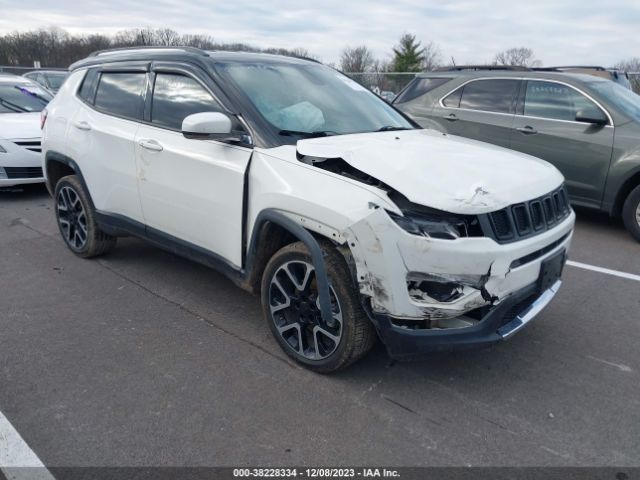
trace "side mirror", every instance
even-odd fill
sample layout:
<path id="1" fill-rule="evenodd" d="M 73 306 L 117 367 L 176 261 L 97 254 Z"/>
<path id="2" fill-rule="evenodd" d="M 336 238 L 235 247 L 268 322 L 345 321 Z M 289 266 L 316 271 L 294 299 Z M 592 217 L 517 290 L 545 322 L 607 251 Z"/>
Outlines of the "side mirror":
<path id="1" fill-rule="evenodd" d="M 597 109 L 591 109 L 587 110 L 581 110 L 576 113 L 575 121 L 580 122 L 593 124 L 602 126 L 607 125 L 609 121 L 605 114 L 601 110 Z"/>
<path id="2" fill-rule="evenodd" d="M 232 139 L 232 124 L 231 120 L 226 114 L 219 112 L 204 112 L 189 115 L 182 121 L 182 132 L 185 137 L 189 138 L 212 139 Z"/>

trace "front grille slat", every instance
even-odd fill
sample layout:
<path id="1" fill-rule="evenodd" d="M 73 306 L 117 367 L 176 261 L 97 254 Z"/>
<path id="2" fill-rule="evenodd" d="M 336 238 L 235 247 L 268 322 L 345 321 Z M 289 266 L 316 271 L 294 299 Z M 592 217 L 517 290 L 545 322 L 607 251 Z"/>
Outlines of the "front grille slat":
<path id="1" fill-rule="evenodd" d="M 15 141 L 14 143 L 19 146 L 26 149 L 34 152 L 41 153 L 41 141 Z"/>
<path id="2" fill-rule="evenodd" d="M 558 189 L 540 197 L 527 202 L 516 204 L 494 212 L 487 214 L 491 231 L 487 233 L 500 243 L 507 243 L 541 233 L 554 227 L 570 215 L 571 211 L 565 185 Z"/>
<path id="3" fill-rule="evenodd" d="M 41 167 L 4 167 L 6 174 L 8 179 L 20 179 L 39 178 L 43 177 L 43 172 Z"/>

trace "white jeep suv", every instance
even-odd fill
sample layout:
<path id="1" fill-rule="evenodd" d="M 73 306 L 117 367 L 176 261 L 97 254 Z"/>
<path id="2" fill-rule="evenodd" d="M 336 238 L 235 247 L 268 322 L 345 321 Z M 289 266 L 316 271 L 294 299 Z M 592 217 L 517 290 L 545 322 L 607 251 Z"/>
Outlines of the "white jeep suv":
<path id="1" fill-rule="evenodd" d="M 420 128 L 380 98 L 333 69 L 305 59 L 250 53 L 209 52 L 188 48 L 140 48 L 99 52 L 71 66 L 70 76 L 48 108 L 43 134 L 44 166 L 62 237 L 71 250 L 83 258 L 107 253 L 121 235 L 136 235 L 164 248 L 220 270 L 240 286 L 261 296 L 265 317 L 278 343 L 291 358 L 320 373 L 338 370 L 363 356 L 379 336 L 393 358 L 408 358 L 434 351 L 482 346 L 506 339 L 530 321 L 557 293 L 574 223 L 560 172 L 544 161 L 497 147 Z"/>

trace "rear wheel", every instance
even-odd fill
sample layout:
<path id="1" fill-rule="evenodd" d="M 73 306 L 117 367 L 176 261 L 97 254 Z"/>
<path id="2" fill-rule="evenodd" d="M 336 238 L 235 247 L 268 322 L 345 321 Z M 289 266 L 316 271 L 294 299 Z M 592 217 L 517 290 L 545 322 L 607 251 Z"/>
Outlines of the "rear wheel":
<path id="1" fill-rule="evenodd" d="M 75 174 L 60 179 L 56 185 L 54 197 L 56 204 L 56 217 L 60 232 L 68 248 L 80 257 L 87 258 L 101 255 L 111 250 L 116 245 L 116 237 L 108 235 L 100 230 L 95 220 L 95 215 L 87 193 L 79 179 Z"/>
<path id="2" fill-rule="evenodd" d="M 640 241 L 640 185 L 631 191 L 626 200 L 623 207 L 622 214 L 623 220 L 626 228 L 636 240 Z"/>
<path id="3" fill-rule="evenodd" d="M 359 294 L 354 285 L 345 262 L 339 253 L 329 245 L 324 245 L 325 265 L 330 282 L 331 320 L 323 320 L 320 310 L 316 274 L 311 257 L 304 243 L 299 242 L 284 247 L 271 258 L 263 275 L 261 293 L 263 310 L 272 333 L 285 352 L 296 361 L 319 373 L 333 372 L 349 365 L 364 356 L 375 342 L 376 332 L 359 303 Z"/>

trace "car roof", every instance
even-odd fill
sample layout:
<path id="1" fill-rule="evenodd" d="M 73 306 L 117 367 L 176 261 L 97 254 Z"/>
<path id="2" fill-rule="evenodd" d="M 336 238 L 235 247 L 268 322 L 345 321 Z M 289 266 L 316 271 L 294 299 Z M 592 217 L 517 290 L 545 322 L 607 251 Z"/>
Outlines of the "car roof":
<path id="1" fill-rule="evenodd" d="M 25 73 L 24 75 L 36 73 L 55 74 L 60 74 L 67 75 L 68 73 L 67 71 L 63 70 L 50 70 L 43 69 L 39 70 L 33 70 Z"/>
<path id="2" fill-rule="evenodd" d="M 191 47 L 131 47 L 133 48 L 113 49 L 94 52 L 88 57 L 73 64 L 69 67 L 70 71 L 80 68 L 108 63 L 132 61 L 175 60 L 191 60 L 197 63 L 225 63 L 229 62 L 248 63 L 280 63 L 297 64 L 320 63 L 315 60 L 306 58 L 263 53 L 240 51 L 226 51 L 204 50 Z"/>
<path id="3" fill-rule="evenodd" d="M 535 78 L 540 79 L 583 82 L 602 81 L 610 81 L 606 79 L 583 73 L 574 73 L 554 71 L 518 70 L 455 70 L 453 71 L 444 71 L 422 72 L 415 77 L 420 78 L 453 78 L 468 79 L 497 77 L 502 78 Z"/>
<path id="4" fill-rule="evenodd" d="M 0 83 L 11 83 L 16 84 L 14 83 L 28 84 L 32 84 L 34 83 L 30 80 L 21 76 L 5 73 L 0 73 Z"/>

